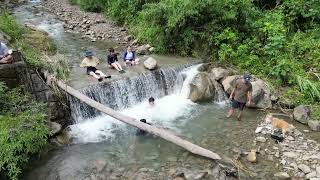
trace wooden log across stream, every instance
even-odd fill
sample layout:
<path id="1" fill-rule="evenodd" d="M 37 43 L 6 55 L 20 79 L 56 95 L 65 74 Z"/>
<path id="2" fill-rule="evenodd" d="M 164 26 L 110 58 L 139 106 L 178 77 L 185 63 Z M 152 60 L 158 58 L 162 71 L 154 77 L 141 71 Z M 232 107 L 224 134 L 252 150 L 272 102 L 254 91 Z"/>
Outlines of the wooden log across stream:
<path id="1" fill-rule="evenodd" d="M 209 158 L 215 160 L 221 160 L 221 157 L 217 154 L 207 149 L 201 147 L 179 137 L 175 135 L 169 131 L 138 121 L 135 119 L 124 115 L 98 102 L 81 93 L 75 89 L 65 84 L 64 82 L 57 80 L 51 75 L 46 71 L 44 74 L 47 80 L 47 84 L 50 85 L 56 84 L 60 88 L 65 91 L 72 96 L 77 98 L 88 105 L 114 118 L 125 123 L 135 127 L 143 130 L 160 137 L 181 147 L 185 149 L 194 154 Z"/>

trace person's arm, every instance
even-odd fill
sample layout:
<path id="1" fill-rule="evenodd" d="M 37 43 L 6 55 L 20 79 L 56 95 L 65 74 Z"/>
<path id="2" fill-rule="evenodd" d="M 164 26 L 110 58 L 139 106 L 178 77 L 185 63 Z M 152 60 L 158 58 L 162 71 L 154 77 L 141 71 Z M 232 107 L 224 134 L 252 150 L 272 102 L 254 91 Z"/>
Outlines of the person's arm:
<path id="1" fill-rule="evenodd" d="M 117 54 L 114 55 L 115 61 L 116 62 L 118 62 Z"/>
<path id="2" fill-rule="evenodd" d="M 252 101 L 252 86 L 251 86 L 248 92 L 248 105 L 251 105 Z"/>
<path id="3" fill-rule="evenodd" d="M 229 97 L 230 100 L 233 99 L 233 98 L 235 91 L 236 88 L 234 88 L 236 87 L 232 88 L 232 91 Z"/>
<path id="4" fill-rule="evenodd" d="M 132 53 L 133 57 L 132 57 L 135 62 L 136 57 L 135 59 L 135 51 L 132 51 Z"/>
<path id="5" fill-rule="evenodd" d="M 107 61 L 108 65 L 111 65 L 111 56 L 109 54 L 107 57 Z"/>
<path id="6" fill-rule="evenodd" d="M 86 60 L 85 59 L 81 62 L 80 67 L 86 67 L 87 65 L 86 64 Z"/>
<path id="7" fill-rule="evenodd" d="M 126 60 L 127 52 L 125 52 L 123 56 L 123 60 L 125 61 Z"/>
<path id="8" fill-rule="evenodd" d="M 100 60 L 96 57 L 95 56 L 95 60 L 98 66 L 100 64 Z"/>

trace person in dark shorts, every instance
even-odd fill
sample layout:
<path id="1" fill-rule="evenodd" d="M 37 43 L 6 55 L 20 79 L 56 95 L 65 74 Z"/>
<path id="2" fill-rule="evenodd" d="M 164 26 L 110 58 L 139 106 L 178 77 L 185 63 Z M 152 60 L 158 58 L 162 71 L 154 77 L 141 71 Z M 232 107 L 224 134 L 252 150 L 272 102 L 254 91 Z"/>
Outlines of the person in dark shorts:
<path id="1" fill-rule="evenodd" d="M 92 76 L 97 79 L 99 80 L 97 81 L 102 81 L 104 77 L 105 78 L 111 78 L 111 76 L 107 76 L 101 71 L 96 68 L 100 63 L 99 59 L 93 55 L 93 52 L 89 50 L 85 51 L 85 57 L 82 62 L 81 61 L 80 67 L 86 67 L 87 69 L 87 74 Z"/>
<path id="2" fill-rule="evenodd" d="M 250 105 L 252 100 L 252 85 L 250 81 L 251 80 L 251 76 L 249 75 L 244 75 L 243 78 L 236 80 L 236 81 L 229 98 L 232 102 L 232 106 L 228 113 L 227 117 L 230 118 L 234 112 L 235 109 L 239 109 L 239 113 L 237 117 L 239 121 L 240 120 L 241 120 L 242 113 L 244 108 L 246 105 Z"/>
<path id="3" fill-rule="evenodd" d="M 136 135 L 140 136 L 144 136 L 148 134 L 149 133 L 143 130 L 139 129 L 138 129 L 136 133 Z M 147 122 L 146 119 L 142 119 L 139 121 L 147 124 L 152 125 L 152 124 Z"/>
<path id="4" fill-rule="evenodd" d="M 109 51 L 109 55 L 107 57 L 108 66 L 109 68 L 113 68 L 117 70 L 117 71 L 121 73 L 125 73 L 125 72 L 122 68 L 118 61 L 117 54 L 116 54 L 114 49 L 112 48 L 110 48 Z"/>
<path id="5" fill-rule="evenodd" d="M 13 62 L 12 50 L 10 49 L 8 49 L 7 45 L 4 43 L 0 41 L 0 64 L 8 64 Z"/>

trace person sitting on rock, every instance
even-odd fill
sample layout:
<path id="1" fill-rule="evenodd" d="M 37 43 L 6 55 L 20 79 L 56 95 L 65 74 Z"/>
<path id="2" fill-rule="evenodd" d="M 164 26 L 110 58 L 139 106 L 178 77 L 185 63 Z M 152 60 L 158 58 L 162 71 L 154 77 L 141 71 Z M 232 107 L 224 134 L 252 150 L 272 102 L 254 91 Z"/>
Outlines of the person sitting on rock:
<path id="1" fill-rule="evenodd" d="M 232 106 L 228 113 L 227 117 L 230 118 L 234 112 L 235 108 L 239 108 L 238 120 L 241 120 L 242 113 L 244 108 L 246 104 L 249 105 L 251 105 L 252 97 L 252 85 L 250 81 L 251 79 L 251 75 L 244 75 L 243 78 L 237 80 L 231 93 L 229 99 L 232 100 Z"/>
<path id="2" fill-rule="evenodd" d="M 135 51 L 133 51 L 131 46 L 129 46 L 128 45 L 127 50 L 124 54 L 123 58 L 126 64 L 130 64 L 131 66 L 136 64 L 140 64 L 139 63 L 135 56 Z"/>
<path id="3" fill-rule="evenodd" d="M 8 48 L 5 43 L 4 43 L 0 41 L 0 64 L 8 64 L 13 62 L 12 50 L 8 49 Z"/>
<path id="4" fill-rule="evenodd" d="M 111 78 L 111 76 L 107 76 L 99 70 L 96 67 L 100 64 L 100 60 L 96 57 L 94 56 L 92 51 L 88 50 L 86 51 L 85 52 L 85 57 L 80 65 L 80 67 L 86 67 L 87 69 L 87 74 L 92 76 L 97 79 L 99 80 L 97 81 L 102 81 L 104 77 L 105 78 Z"/>
<path id="5" fill-rule="evenodd" d="M 110 48 L 109 51 L 110 54 L 107 56 L 108 66 L 110 68 L 115 68 L 118 72 L 123 73 L 125 72 L 122 68 L 118 61 L 117 54 L 116 54 L 114 49 L 112 48 Z"/>

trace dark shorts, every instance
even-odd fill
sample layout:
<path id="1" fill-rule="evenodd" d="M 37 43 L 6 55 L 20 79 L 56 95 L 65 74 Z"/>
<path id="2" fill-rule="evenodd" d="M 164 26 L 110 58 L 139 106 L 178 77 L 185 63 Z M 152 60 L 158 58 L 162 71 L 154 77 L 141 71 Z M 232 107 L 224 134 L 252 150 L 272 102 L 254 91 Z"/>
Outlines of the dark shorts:
<path id="1" fill-rule="evenodd" d="M 90 72 L 94 72 L 95 73 L 98 69 L 94 67 L 87 67 L 87 74 L 90 75 Z"/>
<path id="2" fill-rule="evenodd" d="M 235 108 L 240 108 L 238 109 L 243 110 L 246 104 L 246 103 L 239 102 L 235 100 L 232 100 L 232 107 Z"/>

